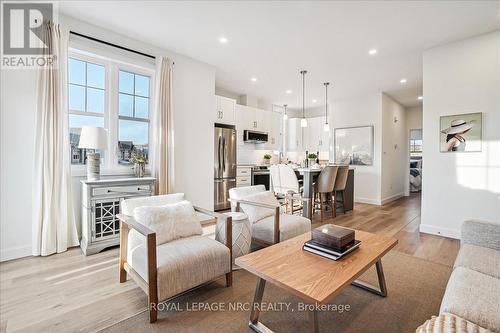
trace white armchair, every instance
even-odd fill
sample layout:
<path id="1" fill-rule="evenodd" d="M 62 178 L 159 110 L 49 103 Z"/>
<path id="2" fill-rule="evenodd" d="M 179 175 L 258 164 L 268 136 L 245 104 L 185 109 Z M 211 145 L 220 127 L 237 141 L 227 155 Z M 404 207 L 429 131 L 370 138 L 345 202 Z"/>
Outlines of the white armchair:
<path id="1" fill-rule="evenodd" d="M 232 284 L 232 222 L 231 217 L 194 207 L 197 214 L 202 213 L 216 218 L 218 224 L 222 223 L 226 229 L 226 244 L 222 244 L 215 240 L 199 235 L 176 239 L 162 244 L 156 245 L 156 233 L 145 225 L 140 223 L 133 217 L 135 208 L 147 206 L 161 206 L 176 203 L 184 200 L 184 193 L 173 194 L 124 200 L 121 204 L 121 214 L 117 214 L 120 221 L 120 244 L 119 277 L 120 283 L 125 282 L 128 274 L 143 290 L 148 296 L 150 322 L 155 322 L 157 318 L 157 303 L 171 298 L 183 292 L 223 275 L 226 277 L 226 284 L 229 288 Z M 199 217 L 201 221 L 207 218 Z"/>
<path id="2" fill-rule="evenodd" d="M 280 211 L 280 206 L 273 193 L 267 191 L 263 185 L 233 188 L 229 190 L 230 199 L 233 211 L 242 211 L 247 214 L 252 225 L 252 240 L 262 246 L 266 246 L 278 243 L 310 231 L 311 225 L 311 221 L 305 217 L 293 215 L 283 214 Z"/>

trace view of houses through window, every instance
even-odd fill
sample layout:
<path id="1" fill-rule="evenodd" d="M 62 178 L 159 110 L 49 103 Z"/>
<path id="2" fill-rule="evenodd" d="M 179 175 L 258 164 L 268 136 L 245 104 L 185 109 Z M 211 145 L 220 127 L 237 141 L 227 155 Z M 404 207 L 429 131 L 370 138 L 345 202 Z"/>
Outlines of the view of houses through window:
<path id="1" fill-rule="evenodd" d="M 68 63 L 68 98 L 71 156 L 72 165 L 86 164 L 86 150 L 78 148 L 79 139 L 82 126 L 104 127 L 108 129 L 108 146 L 110 150 L 108 166 L 115 164 L 130 164 L 130 158 L 134 150 L 140 151 L 148 157 L 149 143 L 150 87 L 150 76 L 128 70 L 122 69 L 120 65 L 104 61 L 90 61 L 86 58 L 70 57 Z M 104 152 L 100 152 L 103 163 L 105 156 Z M 115 80 L 109 78 L 115 76 Z"/>
<path id="2" fill-rule="evenodd" d="M 118 121 L 119 163 L 129 163 L 131 152 L 135 149 L 143 151 L 147 157 L 148 153 L 149 121 L 149 91 L 150 81 L 149 77 L 119 70 L 119 104 Z"/>

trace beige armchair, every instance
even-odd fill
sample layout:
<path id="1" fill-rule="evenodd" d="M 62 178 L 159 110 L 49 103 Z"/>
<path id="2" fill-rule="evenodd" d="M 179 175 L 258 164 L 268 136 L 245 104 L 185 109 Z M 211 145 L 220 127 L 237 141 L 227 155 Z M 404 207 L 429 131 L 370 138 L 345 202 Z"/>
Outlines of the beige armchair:
<path id="1" fill-rule="evenodd" d="M 256 243 L 262 246 L 268 246 L 294 237 L 310 231 L 311 225 L 311 220 L 301 216 L 284 214 L 280 212 L 280 206 L 272 193 L 265 199 L 260 196 L 260 200 L 256 200 L 259 195 L 265 195 L 267 189 L 262 185 L 253 186 L 233 188 L 229 190 L 230 201 L 232 206 L 232 211 L 242 211 L 248 215 L 252 226 L 252 240 Z M 252 218 L 252 216 L 257 216 L 257 218 Z"/>
<path id="2" fill-rule="evenodd" d="M 205 215 L 199 219 L 205 220 L 207 215 L 217 219 L 217 224 L 222 224 L 226 229 L 226 244 L 222 244 L 213 239 L 199 235 L 177 239 L 157 246 L 155 232 L 133 218 L 133 212 L 136 207 L 147 206 L 159 206 L 183 200 L 184 194 L 174 194 L 124 200 L 121 205 L 121 214 L 117 215 L 120 221 L 120 243 L 119 276 L 120 283 L 126 282 L 128 274 L 138 284 L 148 296 L 148 303 L 150 323 L 157 321 L 157 307 L 158 303 L 169 299 L 221 276 L 225 275 L 227 288 L 232 285 L 232 222 L 231 217 L 195 207 L 196 213 Z"/>

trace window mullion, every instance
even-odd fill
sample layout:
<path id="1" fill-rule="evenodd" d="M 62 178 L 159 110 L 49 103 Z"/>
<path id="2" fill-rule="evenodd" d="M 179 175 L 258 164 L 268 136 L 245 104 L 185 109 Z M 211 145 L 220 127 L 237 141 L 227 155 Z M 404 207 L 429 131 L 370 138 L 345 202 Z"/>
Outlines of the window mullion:
<path id="1" fill-rule="evenodd" d="M 116 151 L 118 144 L 118 91 L 117 66 L 112 62 L 109 67 L 110 74 L 109 77 L 109 87 L 110 97 L 109 106 L 110 104 L 109 113 L 109 122 L 110 126 L 109 137 L 110 139 L 108 144 L 110 155 L 110 168 L 116 168 L 118 164 L 116 156 Z"/>

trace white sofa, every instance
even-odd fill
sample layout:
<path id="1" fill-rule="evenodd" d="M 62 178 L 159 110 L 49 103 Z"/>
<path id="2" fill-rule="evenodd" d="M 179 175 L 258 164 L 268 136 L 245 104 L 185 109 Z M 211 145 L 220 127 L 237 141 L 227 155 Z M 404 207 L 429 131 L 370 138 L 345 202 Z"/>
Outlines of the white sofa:
<path id="1" fill-rule="evenodd" d="M 461 247 L 455 262 L 453 271 L 448 282 L 445 294 L 442 301 L 439 316 L 431 319 L 417 329 L 418 333 L 429 332 L 500 332 L 500 223 L 474 220 L 470 220 L 463 223 L 461 231 Z M 442 327 L 451 327 L 444 331 Z"/>
<path id="2" fill-rule="evenodd" d="M 269 202 L 262 202 L 250 201 L 253 199 L 248 199 L 256 194 L 266 192 L 264 185 L 258 185 L 254 186 L 240 187 L 230 189 L 229 194 L 233 212 L 242 210 L 245 213 L 250 214 L 244 209 L 261 210 L 268 211 L 270 214 L 261 214 L 267 216 L 257 221 L 251 221 L 252 225 L 252 240 L 261 245 L 266 246 L 277 243 L 294 237 L 310 231 L 311 227 L 311 221 L 305 217 L 293 215 L 284 214 L 280 212 L 280 206 L 277 200 Z"/>

